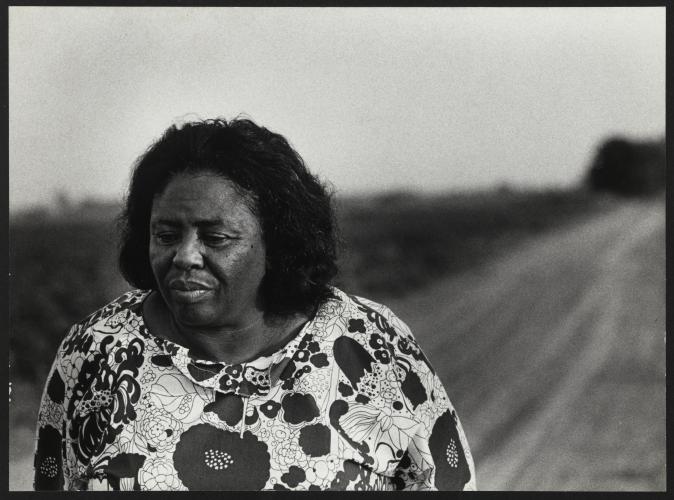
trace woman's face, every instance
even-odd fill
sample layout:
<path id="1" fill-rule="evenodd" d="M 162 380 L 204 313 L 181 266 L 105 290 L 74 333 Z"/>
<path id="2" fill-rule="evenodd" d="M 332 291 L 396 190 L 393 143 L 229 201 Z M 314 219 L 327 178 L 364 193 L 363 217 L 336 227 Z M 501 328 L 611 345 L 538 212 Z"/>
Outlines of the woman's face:
<path id="1" fill-rule="evenodd" d="M 258 299 L 260 284 L 265 273 L 265 249 L 262 232 L 259 222 L 246 203 L 246 198 L 238 193 L 231 181 L 212 173 L 178 174 L 171 179 L 163 192 L 154 197 L 150 222 L 149 260 L 161 295 L 179 325 L 209 328 L 239 328 L 247 325 L 258 317 L 261 312 Z"/>

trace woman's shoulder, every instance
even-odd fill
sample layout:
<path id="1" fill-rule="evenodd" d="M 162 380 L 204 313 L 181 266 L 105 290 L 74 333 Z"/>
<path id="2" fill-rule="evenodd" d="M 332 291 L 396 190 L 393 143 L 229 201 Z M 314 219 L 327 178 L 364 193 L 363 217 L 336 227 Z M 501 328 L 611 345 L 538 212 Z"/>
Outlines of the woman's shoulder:
<path id="1" fill-rule="evenodd" d="M 90 314 L 82 320 L 74 325 L 87 328 L 103 321 L 105 321 L 123 311 L 132 311 L 142 304 L 143 300 L 149 295 L 150 291 L 146 290 L 134 289 L 126 292 L 111 301 Z"/>
<path id="2" fill-rule="evenodd" d="M 101 338 L 110 335 L 130 334 L 140 326 L 140 316 L 139 307 L 150 292 L 146 290 L 130 290 L 121 295 L 90 314 L 80 321 L 72 325 L 69 329 L 60 345 L 59 352 L 60 356 L 68 356 L 74 353 L 87 354 L 93 350 L 95 344 L 100 342 Z"/>
<path id="3" fill-rule="evenodd" d="M 337 312 L 333 306 L 332 311 L 346 319 L 352 326 L 356 325 L 360 326 L 361 322 L 366 322 L 373 323 L 378 330 L 390 336 L 411 338 L 415 338 L 408 325 L 391 310 L 388 306 L 370 299 L 357 295 L 348 293 L 337 288 L 333 287 L 334 301 L 340 305 Z"/>
<path id="4" fill-rule="evenodd" d="M 347 293 L 337 288 L 333 288 L 334 301 L 338 306 L 327 307 L 333 316 L 326 323 L 340 319 L 341 327 L 334 339 L 349 339 L 336 341 L 338 346 L 354 345 L 354 340 L 378 360 L 392 358 L 416 366 L 418 370 L 435 372 L 424 354 L 409 326 L 392 311 L 388 306 L 360 296 Z"/>

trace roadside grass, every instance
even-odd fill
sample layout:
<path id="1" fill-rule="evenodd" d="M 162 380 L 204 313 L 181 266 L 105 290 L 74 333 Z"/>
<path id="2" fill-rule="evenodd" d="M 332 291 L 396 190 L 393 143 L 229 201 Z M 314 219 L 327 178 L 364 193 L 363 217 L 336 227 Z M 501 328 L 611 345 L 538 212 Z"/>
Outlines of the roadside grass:
<path id="1" fill-rule="evenodd" d="M 582 190 L 515 191 L 506 189 L 447 195 L 423 196 L 401 193 L 369 199 L 353 198 L 342 201 L 339 220 L 344 240 L 338 283 L 351 292 L 380 299 L 403 296 L 407 293 L 442 278 L 477 266 L 526 238 L 569 224 L 618 202 L 615 198 Z"/>

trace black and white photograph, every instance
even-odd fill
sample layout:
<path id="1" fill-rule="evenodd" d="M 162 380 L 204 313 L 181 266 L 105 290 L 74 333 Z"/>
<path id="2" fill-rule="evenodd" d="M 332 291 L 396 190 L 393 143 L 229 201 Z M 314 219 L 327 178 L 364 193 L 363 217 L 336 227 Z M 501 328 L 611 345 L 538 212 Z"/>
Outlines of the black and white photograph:
<path id="1" fill-rule="evenodd" d="M 666 215 L 666 7 L 599 7 L 314 7 L 158 6 L 8 6 L 9 254 L 9 491 L 551 491 L 666 492 Z"/>

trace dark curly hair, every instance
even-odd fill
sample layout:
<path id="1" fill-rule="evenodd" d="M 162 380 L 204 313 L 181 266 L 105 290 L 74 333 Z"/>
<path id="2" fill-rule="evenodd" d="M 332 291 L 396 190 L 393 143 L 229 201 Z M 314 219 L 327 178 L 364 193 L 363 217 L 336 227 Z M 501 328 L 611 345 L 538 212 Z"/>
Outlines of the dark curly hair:
<path id="1" fill-rule="evenodd" d="M 318 306 L 332 294 L 328 282 L 337 274 L 336 255 L 336 225 L 331 192 L 306 168 L 302 159 L 284 137 L 257 125 L 249 119 L 236 118 L 230 121 L 216 119 L 192 122 L 179 126 L 173 125 L 136 161 L 124 209 L 119 219 L 121 237 L 119 257 L 120 270 L 130 285 L 145 289 L 158 289 L 151 269 L 148 252 L 150 232 L 149 223 L 154 197 L 162 192 L 172 178 L 178 173 L 206 171 L 218 174 L 233 182 L 252 203 L 251 209 L 261 223 L 266 250 L 267 270 L 261 286 L 262 306 L 266 314 L 282 316 L 298 312 L 312 314 Z"/>

